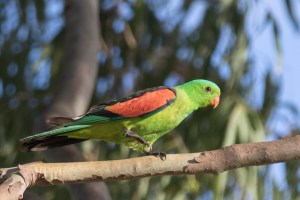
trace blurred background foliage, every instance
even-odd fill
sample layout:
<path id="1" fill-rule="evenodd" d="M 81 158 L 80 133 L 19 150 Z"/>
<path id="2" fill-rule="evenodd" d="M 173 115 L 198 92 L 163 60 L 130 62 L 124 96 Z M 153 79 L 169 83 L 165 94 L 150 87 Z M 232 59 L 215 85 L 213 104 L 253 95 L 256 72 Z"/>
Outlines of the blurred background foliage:
<path id="1" fill-rule="evenodd" d="M 207 109 L 195 112 L 176 129 L 158 141 L 154 148 L 170 153 L 196 152 L 215 149 L 236 143 L 259 142 L 267 138 L 278 139 L 268 128 L 268 123 L 274 113 L 274 109 L 280 106 L 277 100 L 281 82 L 279 78 L 274 77 L 274 66 L 270 66 L 261 76 L 262 80 L 259 85 L 256 74 L 255 57 L 249 50 L 256 36 L 246 23 L 259 2 L 255 0 L 226 1 L 208 0 L 189 1 L 177 0 L 135 0 L 121 1 L 101 0 L 100 4 L 101 38 L 100 51 L 98 55 L 99 73 L 92 104 L 111 99 L 118 98 L 144 88 L 162 85 L 173 86 L 190 80 L 202 78 L 216 82 L 222 90 L 221 103 L 214 111 Z M 57 76 L 60 71 L 64 34 L 64 4 L 63 0 L 40 1 L 0 0 L 0 58 L 1 62 L 0 73 L 0 159 L 1 167 L 9 166 L 44 159 L 41 153 L 20 153 L 18 149 L 18 139 L 33 133 L 33 121 L 50 102 L 55 89 Z M 218 175 L 184 176 L 169 176 L 107 183 L 113 199 L 263 199 L 295 199 L 299 194 L 299 162 L 292 162 L 272 170 L 270 166 L 242 168 Z M 89 141 L 79 145 L 88 160 L 109 160 L 140 156 L 140 154 L 118 145 L 99 141 Z M 267 25 L 272 25 L 278 61 L 282 56 L 279 38 L 280 28 L 272 13 L 267 10 L 262 15 L 260 25 L 253 23 L 256 30 Z M 48 199 L 68 199 L 67 190 L 61 186 L 50 188 L 36 188 L 33 190 Z M 283 2 L 292 25 L 299 31 L 299 24 L 292 9 L 293 1 L 289 0 Z M 293 105 L 288 105 L 288 109 L 297 112 Z M 295 127 L 294 132 L 299 133 Z"/>

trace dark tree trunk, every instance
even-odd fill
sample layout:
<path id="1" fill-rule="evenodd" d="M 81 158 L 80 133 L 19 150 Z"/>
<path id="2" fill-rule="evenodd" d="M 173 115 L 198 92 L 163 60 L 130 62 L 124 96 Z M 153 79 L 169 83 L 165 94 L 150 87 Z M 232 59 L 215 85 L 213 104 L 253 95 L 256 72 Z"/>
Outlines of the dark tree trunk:
<path id="1" fill-rule="evenodd" d="M 45 131 L 49 126 L 45 123 L 46 119 L 52 116 L 77 116 L 86 112 L 93 93 L 98 71 L 97 53 L 100 47 L 99 34 L 99 6 L 97 0 L 66 0 L 65 5 L 65 41 L 64 56 L 62 62 L 62 67 L 60 77 L 57 84 L 57 88 L 52 102 L 48 108 L 36 122 L 36 131 L 39 132 Z M 102 199 L 111 199 L 106 186 L 104 183 L 87 183 L 85 184 L 77 184 L 68 186 L 73 198 L 77 200 L 83 199 L 87 200 Z M 65 162 L 84 161 L 85 159 L 75 145 L 71 145 L 44 152 L 47 160 L 53 162 Z"/>

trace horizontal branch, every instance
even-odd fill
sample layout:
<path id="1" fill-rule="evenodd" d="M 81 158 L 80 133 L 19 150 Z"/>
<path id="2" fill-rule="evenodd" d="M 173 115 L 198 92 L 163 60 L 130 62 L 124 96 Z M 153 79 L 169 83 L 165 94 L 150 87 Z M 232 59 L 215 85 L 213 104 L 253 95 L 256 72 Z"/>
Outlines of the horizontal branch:
<path id="1" fill-rule="evenodd" d="M 124 180 L 145 177 L 167 175 L 176 175 L 193 174 L 210 173 L 217 174 L 229 170 L 247 166 L 252 166 L 297 160 L 300 158 L 300 135 L 286 138 L 277 141 L 243 144 L 236 144 L 217 150 L 199 153 L 179 154 L 168 154 L 165 161 L 153 156 L 148 156 L 121 160 L 105 161 L 80 162 L 64 163 L 45 163 L 41 162 L 31 163 L 12 168 L 4 168 L 0 169 L 0 191 L 7 189 L 9 195 L 11 188 L 17 187 L 22 193 L 27 186 L 64 184 L 84 182 L 106 181 L 115 180 Z M 10 188 L 4 188 L 5 183 L 9 183 Z"/>

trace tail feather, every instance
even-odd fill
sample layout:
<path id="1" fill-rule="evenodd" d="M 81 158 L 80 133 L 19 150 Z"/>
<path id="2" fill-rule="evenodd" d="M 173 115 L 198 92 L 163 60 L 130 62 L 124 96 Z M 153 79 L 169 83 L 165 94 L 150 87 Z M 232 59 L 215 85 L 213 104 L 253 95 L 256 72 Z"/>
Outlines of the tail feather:
<path id="1" fill-rule="evenodd" d="M 85 141 L 87 139 L 83 139 L 69 138 L 66 136 L 51 136 L 53 137 L 49 137 L 42 140 L 34 140 L 23 142 L 22 141 L 21 147 L 21 151 L 25 152 L 32 151 L 41 151 L 62 146 L 73 144 Z"/>
<path id="2" fill-rule="evenodd" d="M 27 152 L 28 151 L 40 151 L 61 146 L 77 143 L 87 140 L 88 139 L 72 138 L 68 137 L 68 136 L 64 134 L 70 132 L 90 127 L 90 125 L 72 125 L 74 126 L 62 127 L 61 127 L 35 135 L 24 138 L 20 140 L 21 146 L 21 151 Z"/>

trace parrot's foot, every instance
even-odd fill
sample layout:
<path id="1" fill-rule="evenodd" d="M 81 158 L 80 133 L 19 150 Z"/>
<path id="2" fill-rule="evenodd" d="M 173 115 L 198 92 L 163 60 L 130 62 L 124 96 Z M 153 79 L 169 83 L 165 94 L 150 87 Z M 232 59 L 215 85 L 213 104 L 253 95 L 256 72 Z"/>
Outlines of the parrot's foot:
<path id="1" fill-rule="evenodd" d="M 127 129 L 126 128 L 125 137 L 130 137 L 134 139 L 140 143 L 149 147 L 150 147 L 151 150 L 151 145 L 143 138 L 137 134 Z"/>
<path id="2" fill-rule="evenodd" d="M 152 155 L 156 157 L 158 157 L 163 160 L 166 160 L 166 153 L 160 152 L 152 152 L 152 146 L 143 138 L 137 134 L 132 131 L 131 131 L 127 129 L 126 128 L 125 137 L 130 137 L 134 139 L 138 142 L 144 145 L 145 145 L 144 151 L 146 155 Z"/>
<path id="3" fill-rule="evenodd" d="M 162 160 L 166 160 L 166 153 L 162 152 L 145 152 L 146 155 L 151 155 L 157 157 L 158 157 Z"/>

